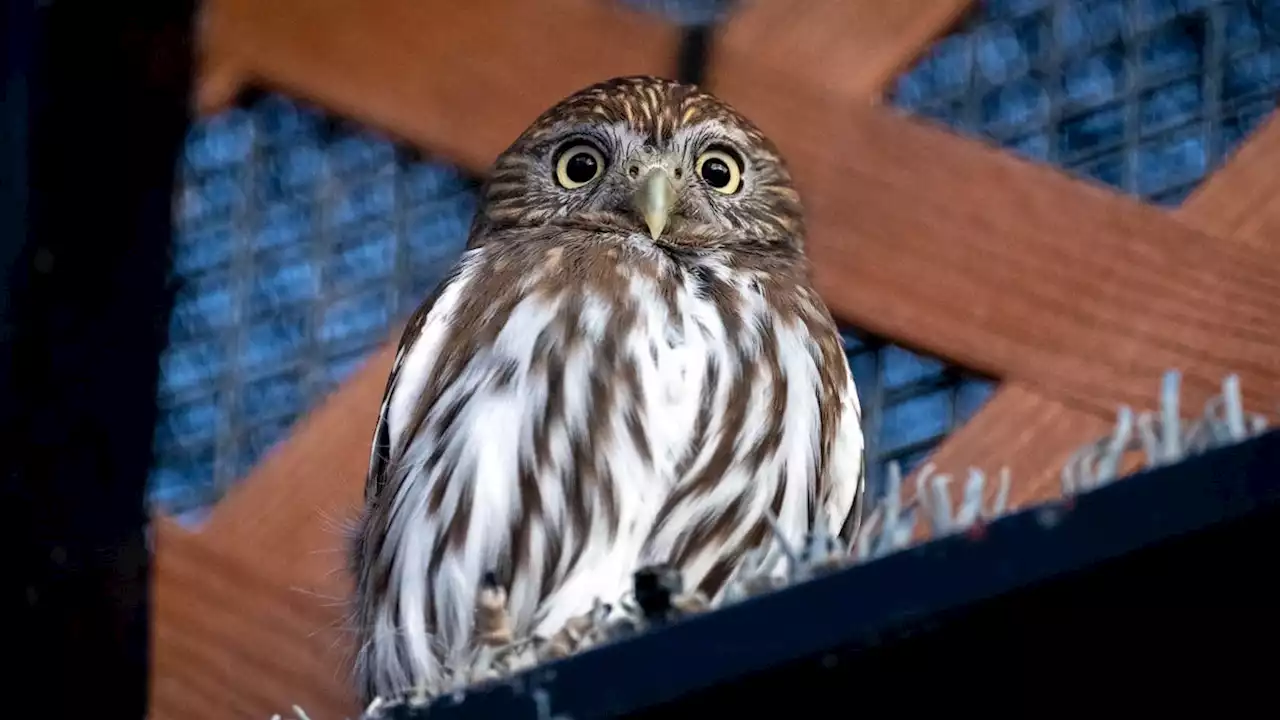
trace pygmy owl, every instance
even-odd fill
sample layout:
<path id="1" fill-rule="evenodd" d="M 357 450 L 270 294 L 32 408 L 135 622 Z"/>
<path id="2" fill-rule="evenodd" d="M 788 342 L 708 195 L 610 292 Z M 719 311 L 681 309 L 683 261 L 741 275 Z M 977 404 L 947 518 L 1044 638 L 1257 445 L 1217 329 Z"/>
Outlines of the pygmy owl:
<path id="1" fill-rule="evenodd" d="M 810 281 L 800 200 L 779 153 L 758 129 L 724 102 L 694 87 L 651 77 L 627 77 L 585 88 L 544 113 L 498 158 L 484 186 L 466 252 L 404 330 L 378 418 L 355 554 L 358 680 L 367 699 L 416 687 L 439 692 L 450 668 L 465 663 L 474 651 L 475 600 L 489 571 L 506 590 L 515 634 L 553 634 L 570 618 L 625 595 L 634 571 L 648 563 L 669 563 L 683 572 L 684 583 L 714 598 L 747 551 L 773 544 L 766 509 L 795 546 L 819 523 L 847 538 L 857 529 L 865 481 L 860 408 L 836 326 Z"/>

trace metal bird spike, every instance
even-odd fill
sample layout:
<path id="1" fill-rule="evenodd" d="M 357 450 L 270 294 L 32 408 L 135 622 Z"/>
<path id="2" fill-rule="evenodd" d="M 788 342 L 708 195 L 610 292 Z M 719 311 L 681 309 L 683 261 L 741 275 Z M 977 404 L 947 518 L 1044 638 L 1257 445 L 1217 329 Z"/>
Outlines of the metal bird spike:
<path id="1" fill-rule="evenodd" d="M 764 517 L 772 533 L 776 548 L 783 554 L 787 561 L 787 577 L 789 582 L 797 582 L 802 571 L 802 561 L 800 555 L 793 547 L 786 537 L 779 524 L 777 518 L 772 511 L 766 508 L 764 512 Z"/>
<path id="2" fill-rule="evenodd" d="M 851 551 L 851 546 L 843 541 L 839 536 L 831 532 L 830 514 L 826 506 L 822 504 L 817 511 L 812 530 L 806 537 L 800 556 L 805 576 L 812 576 L 836 569 L 848 559 Z"/>
<path id="3" fill-rule="evenodd" d="M 722 595 L 721 604 L 730 604 L 747 598 L 758 593 L 762 584 L 769 584 L 770 568 L 764 568 L 765 552 L 762 548 L 755 548 L 746 552 L 738 566 L 728 580 Z"/>
<path id="4" fill-rule="evenodd" d="M 985 503 L 987 480 L 985 473 L 975 467 L 970 469 L 959 507 L 953 510 L 950 491 L 951 475 L 933 475 L 934 465 L 930 462 L 920 469 L 916 480 L 918 500 L 925 510 L 925 517 L 929 524 L 932 537 L 940 537 L 970 528 L 980 521 L 989 521 L 1001 515 L 1005 512 L 1011 480 L 1007 466 L 1001 470 L 998 490 L 989 508 Z"/>
<path id="5" fill-rule="evenodd" d="M 1193 423 L 1188 434 L 1187 445 L 1190 452 L 1203 452 L 1214 447 L 1238 442 L 1265 432 L 1269 424 L 1265 416 L 1246 412 L 1243 407 L 1238 375 L 1229 375 L 1223 382 L 1223 392 L 1208 402 L 1200 419 Z"/>
<path id="6" fill-rule="evenodd" d="M 1157 412 L 1134 413 L 1128 406 L 1122 406 L 1117 413 L 1117 420 L 1111 435 L 1079 449 L 1064 466 L 1061 475 L 1063 494 L 1076 494 L 1086 492 L 1116 480 L 1125 454 L 1134 450 L 1142 451 L 1144 470 L 1179 462 L 1188 457 L 1220 446 L 1237 443 L 1266 431 L 1268 423 L 1263 415 L 1247 413 L 1243 407 L 1239 376 L 1232 374 L 1223 379 L 1221 392 L 1208 400 L 1199 419 L 1189 422 L 1183 419 L 1181 409 L 1181 373 L 1170 369 L 1162 378 Z"/>
<path id="7" fill-rule="evenodd" d="M 902 496 L 903 480 L 900 466 L 895 460 L 887 464 L 885 492 L 881 501 L 867 519 L 855 544 L 855 553 L 859 561 L 866 561 L 878 558 L 908 546 L 914 534 L 918 515 L 918 500 L 909 504 L 904 504 Z"/>
<path id="8" fill-rule="evenodd" d="M 1111 434 L 1076 451 L 1063 468 L 1061 477 L 1063 493 L 1067 495 L 1086 492 L 1114 478 L 1120 457 L 1128 445 L 1134 423 L 1132 410 L 1127 406 L 1121 406 L 1117 413 L 1117 419 Z"/>

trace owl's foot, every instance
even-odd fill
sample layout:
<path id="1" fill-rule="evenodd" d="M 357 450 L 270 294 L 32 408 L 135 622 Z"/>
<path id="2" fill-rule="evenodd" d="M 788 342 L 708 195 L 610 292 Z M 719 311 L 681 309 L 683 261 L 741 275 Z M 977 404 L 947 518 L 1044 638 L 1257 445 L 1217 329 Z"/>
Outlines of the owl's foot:
<path id="1" fill-rule="evenodd" d="M 489 572 L 484 576 L 481 589 L 477 597 L 476 618 L 476 638 L 479 645 L 495 648 L 511 644 L 514 638 L 507 606 L 507 594 L 505 589 L 498 584 L 495 573 Z"/>
<path id="2" fill-rule="evenodd" d="M 593 644 L 593 632 L 596 628 L 596 619 L 593 614 L 589 613 L 569 619 L 561 630 L 551 636 L 542 648 L 541 654 L 543 658 L 550 660 L 566 657 Z"/>
<path id="3" fill-rule="evenodd" d="M 414 686 L 409 696 L 410 703 L 420 705 L 424 705 L 430 701 L 434 696 L 430 689 L 429 684 L 425 681 L 419 680 Z"/>
<path id="4" fill-rule="evenodd" d="M 691 592 L 678 595 L 672 599 L 672 606 L 678 615 L 682 617 L 708 611 L 711 607 L 710 600 L 700 591 L 695 590 Z"/>

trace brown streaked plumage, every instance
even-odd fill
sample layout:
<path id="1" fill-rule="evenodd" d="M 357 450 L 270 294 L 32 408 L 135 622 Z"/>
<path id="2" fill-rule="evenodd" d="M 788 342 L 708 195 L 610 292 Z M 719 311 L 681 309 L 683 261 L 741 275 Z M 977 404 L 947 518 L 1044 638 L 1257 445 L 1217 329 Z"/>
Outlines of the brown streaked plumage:
<path id="1" fill-rule="evenodd" d="M 760 131 L 726 104 L 692 87 L 650 77 L 618 78 L 580 91 L 544 113 L 498 158 L 484 188 L 466 252 L 439 290 L 414 313 L 403 335 L 377 425 L 366 490 L 366 507 L 355 549 L 360 684 L 367 697 L 419 686 L 438 693 L 450 683 L 448 668 L 468 664 L 474 653 L 474 604 L 483 574 L 492 571 L 507 590 L 515 633 L 547 635 L 598 599 L 613 603 L 626 591 L 635 568 L 658 560 L 677 564 L 688 582 L 714 596 L 747 552 L 768 542 L 767 512 L 796 543 L 819 522 L 850 537 L 860 516 L 863 477 L 860 411 L 838 333 L 809 279 L 801 206 L 782 158 Z"/>

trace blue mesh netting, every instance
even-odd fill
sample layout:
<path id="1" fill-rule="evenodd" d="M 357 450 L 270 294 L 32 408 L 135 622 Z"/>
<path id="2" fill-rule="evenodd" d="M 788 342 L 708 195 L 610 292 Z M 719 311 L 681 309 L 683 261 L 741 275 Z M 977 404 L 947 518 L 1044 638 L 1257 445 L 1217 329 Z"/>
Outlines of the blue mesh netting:
<path id="1" fill-rule="evenodd" d="M 993 0 L 985 3 L 954 33 L 936 43 L 926 56 L 898 81 L 892 97 L 898 106 L 1077 174 L 1161 204 L 1177 204 L 1274 109 L 1280 80 L 1280 0 Z"/>
<path id="2" fill-rule="evenodd" d="M 642 11 L 658 14 L 673 23 L 685 26 L 708 25 L 723 19 L 730 11 L 736 0 L 608 0 L 622 2 L 623 4 Z"/>
<path id="3" fill-rule="evenodd" d="M 174 270 L 179 289 L 170 324 L 170 345 L 163 355 L 152 498 L 161 506 L 174 512 L 207 504 L 256 462 L 299 416 L 350 373 L 435 284 L 461 249 L 475 200 L 472 181 L 449 166 L 419 160 L 383 139 L 276 96 L 202 122 L 188 137 L 177 198 Z"/>
<path id="4" fill-rule="evenodd" d="M 845 347 L 863 408 L 863 420 L 867 446 L 868 487 L 873 496 L 880 495 L 888 463 L 897 461 L 904 473 L 910 472 L 948 435 L 975 413 L 995 390 L 995 383 L 933 358 L 921 355 L 853 330 L 845 331 Z"/>

